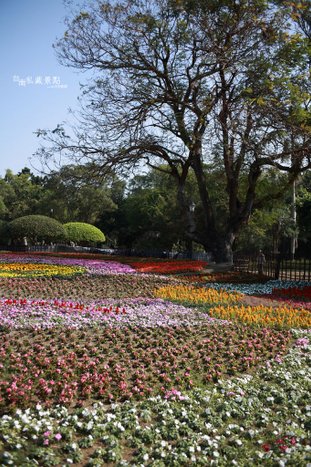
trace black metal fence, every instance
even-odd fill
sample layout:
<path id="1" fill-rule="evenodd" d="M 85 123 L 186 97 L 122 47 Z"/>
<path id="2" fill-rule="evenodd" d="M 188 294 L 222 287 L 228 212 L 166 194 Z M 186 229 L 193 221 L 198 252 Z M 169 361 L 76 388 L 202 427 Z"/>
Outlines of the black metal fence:
<path id="1" fill-rule="evenodd" d="M 311 260 L 306 258 L 298 259 L 291 259 L 277 255 L 266 255 L 264 264 L 263 265 L 263 275 L 271 278 L 285 280 L 297 280 L 311 281 Z M 258 261 L 257 256 L 245 255 L 237 255 L 234 259 L 234 270 L 249 273 L 258 273 Z"/>
<path id="2" fill-rule="evenodd" d="M 181 259 L 179 260 L 187 259 L 200 260 L 209 262 L 212 256 L 205 252 L 174 251 L 155 249 L 144 249 L 104 248 L 73 246 L 58 244 L 54 245 L 43 245 L 15 246 L 0 246 L 0 251 L 2 250 L 16 252 L 69 252 L 92 253 L 97 253 L 120 256 L 156 258 L 171 259 Z"/>

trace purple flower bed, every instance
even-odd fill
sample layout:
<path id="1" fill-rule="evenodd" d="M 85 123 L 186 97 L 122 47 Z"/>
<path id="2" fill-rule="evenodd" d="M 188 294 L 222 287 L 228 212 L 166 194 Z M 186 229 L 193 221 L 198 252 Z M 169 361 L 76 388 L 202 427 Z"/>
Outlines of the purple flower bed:
<path id="1" fill-rule="evenodd" d="M 13 262 L 34 263 L 55 264 L 60 265 L 77 266 L 84 267 L 87 273 L 99 275 L 118 274 L 136 274 L 136 271 L 131 266 L 113 261 L 96 260 L 75 258 L 58 258 L 54 257 L 25 255 L 19 256 L 12 254 L 13 255 L 7 254 L 3 255 L 0 255 L 0 262 L 15 263 Z"/>
<path id="2" fill-rule="evenodd" d="M 119 301 L 113 299 L 93 302 L 86 304 L 56 300 L 28 300 L 24 299 L 18 300 L 0 300 L 0 327 L 12 329 L 45 329 L 59 326 L 74 329 L 93 326 L 126 327 L 130 326 L 145 327 L 155 327 L 196 326 L 202 324 L 230 324 L 226 321 L 218 320 L 196 310 L 159 299 L 148 299 L 138 298 Z"/>

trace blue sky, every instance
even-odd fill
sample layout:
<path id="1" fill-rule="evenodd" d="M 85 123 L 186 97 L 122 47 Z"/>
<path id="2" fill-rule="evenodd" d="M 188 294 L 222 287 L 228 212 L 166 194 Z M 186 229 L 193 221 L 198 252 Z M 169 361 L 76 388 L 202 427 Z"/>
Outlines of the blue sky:
<path id="1" fill-rule="evenodd" d="M 85 82 L 86 76 L 72 69 L 59 65 L 52 46 L 57 37 L 61 37 L 65 31 L 64 20 L 66 10 L 63 4 L 63 0 L 0 0 L 0 52 L 1 60 L 0 83 L 0 176 L 4 175 L 7 168 L 11 168 L 15 174 L 26 166 L 32 168 L 29 161 L 30 156 L 35 152 L 39 144 L 39 139 L 32 133 L 39 128 L 54 128 L 59 123 L 69 119 L 68 108 L 77 109 L 77 98 L 80 92 L 79 82 Z"/>

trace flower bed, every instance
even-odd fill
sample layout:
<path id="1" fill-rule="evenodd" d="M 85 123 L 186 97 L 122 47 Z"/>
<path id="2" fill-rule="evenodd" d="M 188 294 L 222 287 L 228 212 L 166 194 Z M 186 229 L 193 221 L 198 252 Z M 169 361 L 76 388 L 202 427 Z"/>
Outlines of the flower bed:
<path id="1" fill-rule="evenodd" d="M 221 289 L 229 291 L 234 291 L 249 295 L 260 295 L 271 294 L 279 289 L 285 290 L 286 289 L 303 289 L 306 287 L 311 285 L 309 282 L 303 281 L 293 281 L 271 280 L 267 281 L 269 282 L 261 283 L 239 283 L 235 284 L 213 283 L 207 283 L 205 284 L 207 288 L 212 288 L 216 290 L 220 290 Z"/>
<path id="2" fill-rule="evenodd" d="M 0 266 L 2 262 L 5 266 L 8 263 L 19 263 L 22 257 L 23 263 L 40 264 L 47 264 L 63 266 L 78 266 L 86 269 L 89 274 L 103 275 L 110 274 L 130 274 L 135 273 L 134 269 L 128 265 L 114 261 L 108 261 L 93 259 L 70 258 L 41 256 L 33 255 L 23 255 L 20 257 L 15 254 L 2 254 L 0 257 Z"/>
<path id="3" fill-rule="evenodd" d="M 126 299 L 121 301 L 114 299 L 87 303 L 75 302 L 69 302 L 62 300 L 48 300 L 4 299 L 0 300 L 0 328 L 8 330 L 13 329 L 48 329 L 56 327 L 74 329 L 81 329 L 85 327 L 133 327 L 145 327 L 196 326 L 200 324 L 214 323 L 218 321 L 194 309 L 190 309 L 159 299 L 140 299 Z"/>
<path id="4" fill-rule="evenodd" d="M 2 328 L 0 349 L 2 374 L 6 376 L 0 380 L 0 406 L 2 413 L 10 407 L 33 407 L 37 402 L 46 405 L 54 403 L 70 404 L 75 401 L 94 400 L 110 401 L 144 397 L 149 394 L 164 394 L 173 388 L 182 391 L 198 385 L 203 386 L 224 376 L 244 372 L 284 354 L 291 341 L 291 332 L 255 330 L 242 325 L 235 325 L 208 319 L 202 320 L 199 326 L 189 326 L 189 319 L 182 309 L 173 305 L 170 319 L 164 319 L 160 310 L 153 311 L 144 306 L 142 319 L 138 314 L 133 321 L 127 317 L 130 311 L 123 315 L 123 310 L 117 313 L 114 305 L 111 311 L 112 318 L 100 326 L 94 326 L 90 319 L 82 320 L 83 326 L 75 326 L 75 318 L 80 311 L 69 311 L 59 322 L 35 327 L 19 318 L 19 312 L 11 314 L 11 321 L 5 320 Z M 34 304 L 33 310 L 34 320 L 38 322 L 38 316 L 45 305 Z M 120 321 L 113 318 L 121 313 Z M 56 320 L 58 314 L 54 313 L 52 319 Z M 154 319 L 148 317 L 148 310 Z"/>
<path id="5" fill-rule="evenodd" d="M 278 289 L 276 288 L 272 290 L 272 295 L 281 297 L 297 299 L 308 301 L 310 301 L 311 299 L 311 286 L 296 287 L 294 286 L 295 287 L 286 288 L 282 288 Z"/>
<path id="6" fill-rule="evenodd" d="M 258 283 L 258 274 L 247 273 L 235 271 L 230 271 L 226 272 L 214 272 L 207 274 L 185 275 L 182 276 L 183 281 L 186 281 L 194 283 L 231 283 L 229 284 L 236 283 L 247 284 Z M 267 282 L 267 279 L 263 277 L 262 279 L 262 283 Z"/>
<path id="7" fill-rule="evenodd" d="M 249 306 L 217 306 L 209 310 L 209 314 L 213 317 L 221 319 L 230 320 L 249 324 L 250 325 L 255 325 L 282 328 L 297 328 L 306 329 L 311 328 L 311 315 L 309 310 L 289 308 L 285 306 L 275 307 L 277 308 L 262 306 L 257 306 L 253 307 Z"/>
<path id="8" fill-rule="evenodd" d="M 154 290 L 171 282 L 176 284 L 176 279 L 170 277 L 151 275 L 129 274 L 107 275 L 93 275 L 85 274 L 76 276 L 73 278 L 44 277 L 24 278 L 1 278 L 0 283 L 0 297 L 48 299 L 61 299 L 87 302 L 104 298 L 154 297 Z"/>
<path id="9" fill-rule="evenodd" d="M 176 273 L 201 271 L 206 267 L 208 263 L 204 261 L 184 260 L 165 260 L 159 261 L 155 260 L 151 261 L 134 261 L 128 260 L 126 263 L 133 267 L 136 271 L 144 273 L 172 274 Z"/>
<path id="10" fill-rule="evenodd" d="M 170 285 L 157 289 L 155 292 L 155 296 L 166 299 L 185 303 L 185 304 L 208 305 L 218 303 L 235 303 L 239 301 L 242 297 L 242 295 L 236 292 L 229 293 L 223 290 L 206 289 L 206 288 L 190 286 L 180 285 Z"/>
<path id="11" fill-rule="evenodd" d="M 110 465 L 198 466 L 215 465 L 307 465 L 310 457 L 310 391 L 308 385 L 310 378 L 310 331 L 296 331 L 293 327 L 310 327 L 309 311 L 283 307 L 279 310 L 264 306 L 247 308 L 240 303 L 239 284 L 215 284 L 215 288 L 188 286 L 182 274 L 178 277 L 133 273 L 133 269 L 117 261 L 106 263 L 97 259 L 59 258 L 25 255 L 25 264 L 88 268 L 89 273 L 68 277 L 18 277 L 0 278 L 0 370 L 0 465 L 74 465 L 87 466 Z M 265 290 L 289 287 L 294 284 L 274 281 Z M 266 284 L 243 284 L 257 291 Z M 23 257 L 16 255 L 13 264 L 24 262 Z M 166 300 L 154 297 L 160 292 Z M 304 284 L 295 284 L 300 289 Z"/>
<path id="12" fill-rule="evenodd" d="M 0 418 L 0 460 L 3 465 L 38 465 L 76 464 L 93 466 L 108 463 L 125 467 L 132 465 L 153 465 L 208 466 L 237 465 L 243 467 L 251 465 L 307 465 L 310 445 L 308 413 L 304 408 L 310 394 L 304 380 L 308 375 L 308 360 L 310 353 L 309 339 L 302 333 L 296 334 L 297 343 L 284 358 L 282 364 L 275 362 L 259 370 L 257 374 L 217 381 L 210 389 L 194 389 L 180 393 L 169 391 L 162 396 L 148 397 L 136 402 L 130 401 L 108 405 L 97 402 L 87 408 L 75 408 L 69 409 L 62 405 L 44 409 L 39 403 L 36 407 L 19 410 Z M 305 344 L 298 343 L 303 339 Z"/>
<path id="13" fill-rule="evenodd" d="M 19 277 L 38 277 L 43 276 L 47 277 L 54 276 L 72 276 L 78 274 L 82 274 L 86 271 L 85 268 L 77 266 L 67 266 L 52 264 L 43 264 L 21 263 L 17 262 L 15 263 L 0 263 L 0 278 L 6 277 L 10 277 L 14 278 Z"/>

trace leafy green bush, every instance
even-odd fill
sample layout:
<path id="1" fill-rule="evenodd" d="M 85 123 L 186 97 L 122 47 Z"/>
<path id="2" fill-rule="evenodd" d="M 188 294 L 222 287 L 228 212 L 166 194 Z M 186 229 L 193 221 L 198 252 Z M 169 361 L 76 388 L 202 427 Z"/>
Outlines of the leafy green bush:
<path id="1" fill-rule="evenodd" d="M 16 241 L 22 242 L 25 236 L 30 244 L 38 242 L 56 242 L 66 240 L 66 231 L 61 223 L 54 219 L 41 215 L 29 215 L 14 219 L 13 221 L 9 223 L 9 231 L 11 239 Z"/>
<path id="2" fill-rule="evenodd" d="M 66 231 L 68 240 L 75 243 L 83 246 L 84 245 L 103 243 L 105 240 L 105 235 L 101 230 L 94 226 L 90 224 L 78 222 L 71 222 L 63 225 Z"/>

